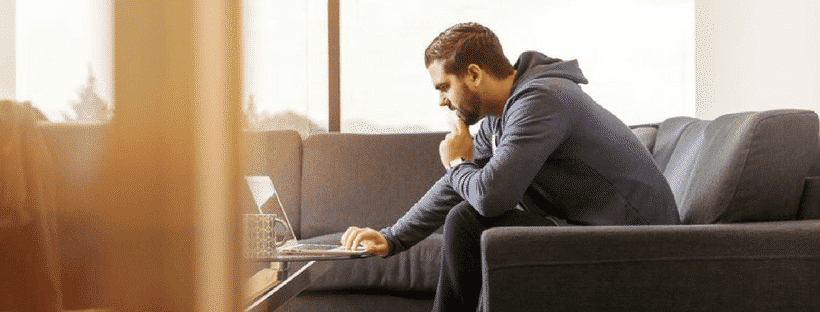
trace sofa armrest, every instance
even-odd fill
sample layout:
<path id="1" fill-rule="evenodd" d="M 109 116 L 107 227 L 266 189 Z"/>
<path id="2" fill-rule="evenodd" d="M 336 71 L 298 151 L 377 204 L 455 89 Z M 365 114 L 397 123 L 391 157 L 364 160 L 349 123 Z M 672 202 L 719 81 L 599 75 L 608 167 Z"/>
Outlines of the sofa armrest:
<path id="1" fill-rule="evenodd" d="M 482 305 L 485 310 L 539 310 L 576 311 L 580 310 L 671 311 L 704 310 L 736 311 L 747 310 L 765 311 L 808 310 L 820 308 L 820 298 L 814 291 L 820 288 L 820 240 L 820 221 L 806 220 L 729 224 L 662 226 L 540 227 L 501 227 L 488 230 L 482 235 L 482 254 L 483 272 Z"/>
<path id="2" fill-rule="evenodd" d="M 805 178 L 805 183 L 800 205 L 800 209 L 798 212 L 798 219 L 820 219 L 820 176 L 816 176 L 812 177 Z"/>

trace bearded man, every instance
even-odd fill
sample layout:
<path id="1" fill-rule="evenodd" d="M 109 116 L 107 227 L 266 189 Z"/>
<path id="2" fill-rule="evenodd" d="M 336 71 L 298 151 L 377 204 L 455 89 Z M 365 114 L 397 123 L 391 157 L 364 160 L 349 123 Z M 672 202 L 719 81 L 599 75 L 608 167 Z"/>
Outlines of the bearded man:
<path id="1" fill-rule="evenodd" d="M 497 37 L 490 29 L 475 23 L 463 23 L 445 30 L 425 49 L 425 63 L 435 88 L 440 94 L 440 105 L 455 111 L 460 119 L 439 146 L 439 154 L 447 172 L 407 213 L 391 226 L 378 231 L 367 228 L 350 227 L 343 236 L 342 244 L 349 248 L 364 245 L 370 253 L 388 257 L 408 249 L 443 226 L 441 270 L 433 311 L 452 311 L 475 310 L 478 305 L 481 285 L 480 237 L 484 230 L 498 226 L 657 225 L 680 223 L 673 192 L 646 148 L 624 123 L 584 92 L 579 85 L 588 83 L 575 60 L 565 61 L 536 52 L 523 52 L 514 66 L 507 60 Z M 476 136 L 472 138 L 468 127 L 482 120 Z"/>

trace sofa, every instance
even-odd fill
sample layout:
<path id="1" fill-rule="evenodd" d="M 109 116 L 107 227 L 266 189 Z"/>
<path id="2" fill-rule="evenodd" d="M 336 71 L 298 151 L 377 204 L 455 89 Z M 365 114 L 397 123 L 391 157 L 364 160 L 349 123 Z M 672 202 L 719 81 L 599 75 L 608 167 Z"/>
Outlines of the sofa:
<path id="1" fill-rule="evenodd" d="M 658 123 L 632 127 L 669 181 L 676 198 L 683 224 L 671 226 L 617 226 L 528 228 L 508 227 L 489 229 L 482 237 L 482 308 L 493 311 L 565 310 L 621 310 L 668 311 L 734 310 L 775 311 L 820 310 L 820 186 L 820 144 L 817 114 L 811 111 L 788 109 L 725 115 L 710 121 L 678 116 Z M 303 138 L 295 131 L 246 131 L 241 175 L 270 175 L 298 238 L 321 242 L 336 241 L 350 224 L 378 229 L 392 224 L 445 173 L 436 150 L 445 133 L 396 134 L 319 134 Z M 108 131 L 105 125 L 40 125 L 58 169 L 56 201 L 61 208 L 58 218 L 64 309 L 101 308 L 101 263 L 104 244 L 98 243 L 99 229 L 86 217 L 96 196 L 90 182 L 99 171 L 99 149 Z M 334 261 L 331 268 L 300 295 L 279 308 L 283 311 L 430 311 L 438 277 L 441 234 L 437 232 L 408 251 L 391 257 Z M 249 263 L 247 276 L 268 265 L 264 263 Z M 243 203 L 249 213 L 256 209 L 251 202 Z"/>
<path id="2" fill-rule="evenodd" d="M 662 122 L 632 127 L 669 181 L 676 198 L 683 224 L 674 226 L 624 226 L 533 228 L 494 228 L 482 236 L 483 285 L 482 306 L 487 310 L 500 311 L 563 310 L 762 310 L 771 311 L 820 309 L 820 297 L 813 295 L 820 290 L 820 225 L 820 183 L 820 147 L 817 114 L 803 110 L 775 110 L 725 115 L 711 121 L 685 117 L 671 118 Z M 350 224 L 378 229 L 394 223 L 444 173 L 436 149 L 444 133 L 386 135 L 322 134 L 301 140 L 295 132 L 251 133 L 246 153 L 247 174 L 272 176 L 299 238 L 325 242 L 335 241 Z M 281 310 L 305 311 L 427 311 L 431 307 L 437 281 L 441 236 L 438 232 L 406 252 L 385 259 L 379 257 L 334 262 L 332 269 Z"/>
<path id="3" fill-rule="evenodd" d="M 548 308 L 560 311 L 815 311 L 820 310 L 820 279 L 820 239 L 818 165 L 817 116 L 813 112 L 794 109 L 724 115 L 710 122 L 688 118 L 673 118 L 656 125 L 637 128 L 673 190 L 683 224 L 674 226 L 615 226 L 560 228 L 496 228 L 485 232 L 482 238 L 483 288 L 483 307 L 488 310 L 528 311 Z"/>

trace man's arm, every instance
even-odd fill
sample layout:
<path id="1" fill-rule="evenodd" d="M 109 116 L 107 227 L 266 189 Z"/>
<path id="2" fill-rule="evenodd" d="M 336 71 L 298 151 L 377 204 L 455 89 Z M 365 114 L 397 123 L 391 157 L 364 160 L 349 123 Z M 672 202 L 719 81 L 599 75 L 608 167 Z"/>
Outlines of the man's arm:
<path id="1" fill-rule="evenodd" d="M 392 255 L 410 248 L 437 230 L 444 222 L 448 212 L 454 206 L 465 199 L 457 194 L 449 183 L 451 179 L 448 173 L 434 184 L 422 198 L 402 217 L 393 225 L 378 231 L 368 228 L 350 227 L 343 236 L 341 241 L 342 245 L 350 249 L 363 244 L 369 253 L 384 256 Z M 490 144 L 487 139 L 489 129 L 485 124 L 477 136 L 475 147 L 470 140 L 469 131 L 461 121 L 460 129 L 455 129 L 448 137 L 453 138 L 456 132 L 461 136 L 466 135 L 469 143 L 469 148 L 474 148 L 475 155 L 480 158 L 475 160 L 480 164 L 484 164 L 491 155 Z M 442 144 L 440 148 L 440 155 L 443 161 L 448 158 L 441 153 Z M 471 156 L 460 156 L 466 158 Z"/>
<path id="2" fill-rule="evenodd" d="M 567 136 L 570 122 L 568 114 L 558 100 L 557 96 L 543 89 L 528 88 L 519 93 L 502 120 L 503 133 L 494 155 L 485 166 L 481 167 L 468 163 L 457 167 L 449 171 L 447 176 L 451 179 L 447 184 L 452 185 L 455 192 L 470 203 L 482 216 L 496 216 L 512 209 L 521 201 L 524 193 L 548 158 Z"/>
<path id="3" fill-rule="evenodd" d="M 445 176 L 440 179 L 411 209 L 394 224 L 377 232 L 371 229 L 363 229 L 355 227 L 349 228 L 343 236 L 341 241 L 342 245 L 351 249 L 360 245 L 364 245 L 370 253 L 388 256 L 401 252 L 413 246 L 437 230 L 444 222 L 449 210 L 463 199 L 458 196 L 448 184 L 449 178 Z M 382 245 L 387 242 L 387 252 L 382 254 Z M 371 251 L 370 246 L 374 246 Z"/>
<path id="4" fill-rule="evenodd" d="M 351 226 L 342 237 L 342 244 L 349 249 L 362 245 L 366 247 L 369 253 L 385 256 L 392 255 L 410 248 L 434 232 L 443 224 L 450 209 L 463 200 L 453 189 L 449 184 L 450 178 L 446 175 L 435 183 L 433 187 L 403 216 L 393 225 L 378 232 L 368 228 L 363 229 Z M 447 168 L 452 158 L 462 158 L 472 162 L 473 146 L 467 126 L 460 119 L 455 126 L 453 132 L 449 133 L 439 146 L 442 163 Z M 481 155 L 487 154 L 482 150 L 477 153 Z"/>

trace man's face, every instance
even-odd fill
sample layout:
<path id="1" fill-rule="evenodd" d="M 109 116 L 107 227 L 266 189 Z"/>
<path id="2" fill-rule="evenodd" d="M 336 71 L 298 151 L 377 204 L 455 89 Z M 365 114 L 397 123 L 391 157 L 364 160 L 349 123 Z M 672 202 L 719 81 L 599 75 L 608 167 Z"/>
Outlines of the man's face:
<path id="1" fill-rule="evenodd" d="M 465 122 L 469 126 L 474 124 L 481 119 L 481 101 L 478 93 L 467 88 L 464 80 L 467 76 L 460 78 L 453 74 L 444 73 L 443 62 L 437 59 L 428 67 L 434 87 L 440 94 L 440 106 L 444 106 L 452 110 L 456 111 L 457 116 Z"/>

